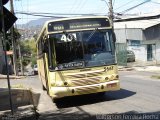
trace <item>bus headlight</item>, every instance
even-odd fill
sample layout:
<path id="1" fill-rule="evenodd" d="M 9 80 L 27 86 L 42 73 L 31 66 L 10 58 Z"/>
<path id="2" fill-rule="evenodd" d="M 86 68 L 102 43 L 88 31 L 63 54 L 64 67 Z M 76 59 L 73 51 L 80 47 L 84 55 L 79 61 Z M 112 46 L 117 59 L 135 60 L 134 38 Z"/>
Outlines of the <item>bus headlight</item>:
<path id="1" fill-rule="evenodd" d="M 119 79 L 119 75 L 117 75 L 116 74 L 115 79 Z"/>
<path id="2" fill-rule="evenodd" d="M 119 79 L 119 75 L 115 74 L 111 75 L 109 75 L 104 77 L 105 82 L 106 81 L 117 80 Z"/>
<path id="3" fill-rule="evenodd" d="M 108 81 L 110 79 L 107 77 L 105 77 L 105 80 Z"/>
<path id="4" fill-rule="evenodd" d="M 55 86 L 55 81 L 54 80 L 50 80 L 50 82 L 51 86 Z"/>
<path id="5" fill-rule="evenodd" d="M 63 82 L 61 81 L 56 81 L 56 82 L 55 86 L 59 87 L 63 86 Z"/>
<path id="6" fill-rule="evenodd" d="M 64 81 L 56 81 L 56 82 L 55 86 L 60 87 L 67 86 L 68 84 L 68 82 Z"/>

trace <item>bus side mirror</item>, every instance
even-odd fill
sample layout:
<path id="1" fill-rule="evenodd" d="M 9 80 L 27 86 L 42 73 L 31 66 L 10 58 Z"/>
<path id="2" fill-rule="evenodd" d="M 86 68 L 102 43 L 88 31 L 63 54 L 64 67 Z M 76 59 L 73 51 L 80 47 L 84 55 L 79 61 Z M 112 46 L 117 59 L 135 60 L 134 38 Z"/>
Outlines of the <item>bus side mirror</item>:
<path id="1" fill-rule="evenodd" d="M 113 41 L 115 44 L 116 40 L 116 36 L 114 31 L 113 33 Z"/>
<path id="2" fill-rule="evenodd" d="M 46 43 L 45 42 L 42 48 L 42 52 L 44 53 L 47 53 L 48 51 L 48 47 Z"/>

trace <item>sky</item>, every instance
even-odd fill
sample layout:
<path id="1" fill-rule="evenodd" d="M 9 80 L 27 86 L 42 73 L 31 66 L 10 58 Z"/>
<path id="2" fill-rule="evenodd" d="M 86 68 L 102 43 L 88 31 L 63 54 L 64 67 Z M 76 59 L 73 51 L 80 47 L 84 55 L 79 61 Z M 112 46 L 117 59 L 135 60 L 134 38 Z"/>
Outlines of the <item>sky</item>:
<path id="1" fill-rule="evenodd" d="M 59 14 L 92 14 L 107 15 L 108 11 L 108 6 L 107 4 L 109 0 L 14 0 L 14 8 L 16 15 L 18 19 L 16 23 L 19 24 L 23 24 L 35 19 L 42 18 L 42 17 L 33 16 L 27 15 L 19 14 L 16 12 L 39 13 L 49 13 L 56 14 L 53 16 L 65 16 Z M 160 13 L 160 0 L 151 0 L 151 2 L 148 2 L 127 12 L 129 14 L 138 14 L 149 13 L 157 11 Z M 111 0 L 113 1 L 113 5 L 114 13 L 120 13 L 125 10 L 145 1 L 147 0 Z M 72 15 L 65 15 L 67 17 Z M 9 5 L 5 5 L 7 6 L 8 9 L 9 7 Z"/>

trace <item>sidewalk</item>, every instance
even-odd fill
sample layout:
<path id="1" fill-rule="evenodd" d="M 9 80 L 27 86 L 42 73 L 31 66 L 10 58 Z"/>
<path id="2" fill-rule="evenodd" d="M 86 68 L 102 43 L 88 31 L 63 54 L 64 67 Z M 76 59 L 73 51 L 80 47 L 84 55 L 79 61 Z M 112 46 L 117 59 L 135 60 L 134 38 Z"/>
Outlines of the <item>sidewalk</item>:
<path id="1" fill-rule="evenodd" d="M 12 79 L 19 79 L 27 77 L 25 76 L 21 76 L 9 75 L 9 78 Z M 0 74 L 0 79 L 7 79 L 7 75 Z"/>
<path id="2" fill-rule="evenodd" d="M 130 71 L 134 70 L 137 71 L 142 71 L 155 72 L 160 72 L 160 66 L 158 65 L 156 66 L 139 66 L 135 67 L 134 65 L 134 67 L 122 66 L 118 66 L 118 70 L 121 71 Z"/>
<path id="3" fill-rule="evenodd" d="M 137 71 L 143 71 L 156 72 L 160 72 L 160 66 L 144 66 L 142 67 L 133 67 L 133 69 L 135 69 Z"/>
<path id="4" fill-rule="evenodd" d="M 38 119 L 38 115 L 34 109 L 33 105 L 27 105 L 29 106 L 24 106 L 20 107 L 14 111 L 14 114 L 12 115 L 10 110 L 4 111 L 0 111 L 0 120 L 37 120 Z"/>
<path id="5" fill-rule="evenodd" d="M 12 115 L 10 109 L 10 105 L 8 93 L 8 89 L 2 88 L 1 87 L 0 96 L 0 120 L 37 120 L 37 114 L 36 109 L 38 105 L 40 96 L 40 93 L 36 92 L 32 90 L 19 88 L 15 89 L 11 89 L 13 112 L 14 110 L 14 115 Z"/>

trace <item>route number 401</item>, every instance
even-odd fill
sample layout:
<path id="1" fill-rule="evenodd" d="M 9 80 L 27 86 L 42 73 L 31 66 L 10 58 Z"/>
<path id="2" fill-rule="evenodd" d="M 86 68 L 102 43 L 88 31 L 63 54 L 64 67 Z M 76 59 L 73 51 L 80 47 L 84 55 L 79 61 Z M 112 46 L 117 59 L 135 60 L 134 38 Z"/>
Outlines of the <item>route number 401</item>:
<path id="1" fill-rule="evenodd" d="M 67 34 L 63 34 L 61 38 L 61 41 L 68 42 L 73 41 L 71 40 L 76 40 L 76 33 L 68 33 L 70 34 L 65 35 Z"/>

